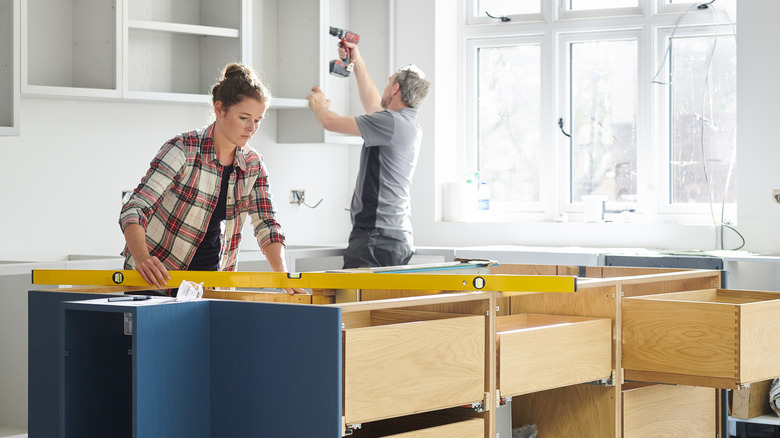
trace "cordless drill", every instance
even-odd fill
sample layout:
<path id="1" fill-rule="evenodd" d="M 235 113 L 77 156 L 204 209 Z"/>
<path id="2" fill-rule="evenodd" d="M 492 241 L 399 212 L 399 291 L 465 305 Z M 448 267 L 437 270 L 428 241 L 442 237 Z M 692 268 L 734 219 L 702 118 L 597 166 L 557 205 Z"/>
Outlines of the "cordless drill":
<path id="1" fill-rule="evenodd" d="M 353 68 L 351 61 L 351 49 L 344 42 L 348 42 L 357 44 L 359 40 L 359 35 L 346 30 L 333 27 L 330 27 L 329 34 L 340 39 L 339 48 L 344 49 L 345 54 L 344 58 L 337 59 L 330 61 L 330 73 L 337 76 L 344 77 L 348 77 Z"/>

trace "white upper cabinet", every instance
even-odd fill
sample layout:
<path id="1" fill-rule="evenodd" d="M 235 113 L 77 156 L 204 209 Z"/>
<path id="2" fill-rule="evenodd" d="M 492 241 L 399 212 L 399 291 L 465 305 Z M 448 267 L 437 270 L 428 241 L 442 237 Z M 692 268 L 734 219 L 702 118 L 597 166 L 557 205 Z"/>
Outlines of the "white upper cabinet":
<path id="1" fill-rule="evenodd" d="M 277 0 L 261 1 L 264 11 L 255 10 L 255 22 L 262 21 L 263 25 L 256 26 L 262 32 L 255 35 L 254 59 L 256 68 L 265 72 L 275 96 L 279 96 L 272 107 L 276 109 L 277 143 L 337 143 L 362 144 L 361 138 L 331 133 L 323 130 L 310 111 L 306 97 L 313 86 L 320 86 L 331 103 L 330 108 L 341 115 L 356 115 L 363 114 L 354 77 L 342 77 L 329 74 L 329 62 L 338 57 L 338 39 L 328 33 L 331 26 L 354 32 L 360 36 L 358 46 L 369 67 L 369 71 L 381 93 L 390 74 L 391 0 Z"/>
<path id="2" fill-rule="evenodd" d="M 337 40 L 327 32 L 330 26 L 351 30 L 361 36 L 359 46 L 368 63 L 370 72 L 381 92 L 390 73 L 391 1 L 387 0 L 0 0 L 0 68 L 21 72 L 20 90 L 23 96 L 143 100 L 209 103 L 209 92 L 227 63 L 236 62 L 252 65 L 270 86 L 274 98 L 271 109 L 276 110 L 277 141 L 281 143 L 359 143 L 361 139 L 324 132 L 311 114 L 306 97 L 314 85 L 321 86 L 332 103 L 331 108 L 340 114 L 355 115 L 363 114 L 354 79 L 329 75 L 329 61 L 338 57 Z M 17 126 L 18 103 L 9 103 L 5 96 L 13 95 L 14 80 L 0 79 L 0 132 Z M 21 63 L 15 38 L 21 35 Z"/>
<path id="3" fill-rule="evenodd" d="M 121 71 L 118 54 L 121 41 L 120 16 L 114 2 L 102 0 L 22 0 L 22 21 L 23 25 L 22 40 L 22 94 L 38 95 L 92 97 L 120 97 L 119 75 Z"/>
<path id="4" fill-rule="evenodd" d="M 176 101 L 207 102 L 210 86 L 215 83 L 224 65 L 230 62 L 246 62 L 250 53 L 250 0 L 235 0 L 23 0 L 22 20 L 26 25 L 22 37 L 22 92 L 27 95 L 118 98 Z"/>
<path id="5" fill-rule="evenodd" d="M 158 100 L 193 101 L 207 101 L 210 88 L 217 80 L 223 67 L 230 62 L 249 62 L 250 11 L 251 2 L 244 0 L 124 0 L 125 16 L 123 54 L 124 75 L 123 92 L 124 97 Z"/>

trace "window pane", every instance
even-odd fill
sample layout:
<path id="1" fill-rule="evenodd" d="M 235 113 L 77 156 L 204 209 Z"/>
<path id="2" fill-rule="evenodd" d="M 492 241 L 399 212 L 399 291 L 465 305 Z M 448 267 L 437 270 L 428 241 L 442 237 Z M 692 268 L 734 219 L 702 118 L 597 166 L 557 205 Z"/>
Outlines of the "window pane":
<path id="1" fill-rule="evenodd" d="M 580 201 L 583 195 L 606 195 L 609 201 L 636 202 L 637 188 L 637 41 L 592 41 L 571 43 L 571 89 L 572 129 L 570 142 L 571 160 L 572 201 Z"/>
<path id="2" fill-rule="evenodd" d="M 722 203 L 725 195 L 727 202 L 735 202 L 736 196 L 735 146 L 736 142 L 736 42 L 733 35 L 700 37 L 676 37 L 673 41 L 671 51 L 671 138 L 671 156 L 670 167 L 672 203 Z"/>
<path id="3" fill-rule="evenodd" d="M 507 47 L 479 48 L 478 54 L 478 167 L 482 181 L 487 181 L 491 188 L 491 208 L 507 202 L 538 202 L 540 198 L 540 132 L 541 126 L 540 94 L 541 90 L 540 59 L 540 47 L 537 43 Z"/>
<path id="4" fill-rule="evenodd" d="M 602 9 L 625 8 L 633 7 L 634 8 L 638 7 L 638 0 L 570 0 L 568 3 L 568 10 L 574 11 Z"/>
<path id="5" fill-rule="evenodd" d="M 731 22 L 736 21 L 736 0 L 717 0 L 713 3 L 707 2 L 709 8 L 712 9 L 721 14 L 726 13 Z M 693 2 L 689 0 L 665 0 L 664 6 L 670 5 L 687 7 L 693 9 L 704 2 Z"/>
<path id="6" fill-rule="evenodd" d="M 495 17 L 502 16 L 530 14 L 540 14 L 540 0 L 478 0 L 478 15 L 481 16 L 487 13 Z"/>

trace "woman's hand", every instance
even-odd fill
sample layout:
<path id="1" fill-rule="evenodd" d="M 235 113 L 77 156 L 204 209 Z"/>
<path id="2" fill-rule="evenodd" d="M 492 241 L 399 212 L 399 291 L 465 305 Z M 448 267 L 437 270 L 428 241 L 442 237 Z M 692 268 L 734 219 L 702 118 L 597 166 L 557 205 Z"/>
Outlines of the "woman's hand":
<path id="1" fill-rule="evenodd" d="M 160 288 L 167 286 L 167 280 L 170 280 L 170 275 L 165 267 L 157 257 L 151 255 L 142 260 L 136 260 L 136 269 L 144 280 L 150 285 Z"/>
<path id="2" fill-rule="evenodd" d="M 285 288 L 284 290 L 287 294 L 291 295 L 302 294 L 308 294 L 308 291 L 304 289 L 298 288 Z"/>

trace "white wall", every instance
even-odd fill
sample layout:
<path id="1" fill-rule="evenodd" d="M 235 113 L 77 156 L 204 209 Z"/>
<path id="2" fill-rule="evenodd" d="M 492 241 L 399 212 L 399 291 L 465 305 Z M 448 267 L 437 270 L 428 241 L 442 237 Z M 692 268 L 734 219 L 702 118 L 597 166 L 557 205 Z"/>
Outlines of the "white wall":
<path id="1" fill-rule="evenodd" d="M 3 170 L 0 174 L 0 260 L 52 261 L 65 259 L 68 254 L 118 255 L 124 243 L 118 223 L 122 190 L 134 189 L 160 146 L 171 137 L 181 132 L 203 126 L 210 121 L 210 109 L 204 105 L 52 99 L 22 97 L 21 109 L 21 135 L 17 137 L 0 137 Z M 251 143 L 265 158 L 281 221 L 290 244 L 339 244 L 345 241 L 350 226 L 346 208 L 352 184 L 342 168 L 347 161 L 350 147 L 339 145 L 278 145 L 272 140 L 275 130 L 272 111 Z M 288 204 L 288 193 L 291 188 L 306 188 L 307 203 L 313 204 L 321 198 L 325 199 L 317 209 Z M 245 234 L 244 248 L 258 248 L 250 234 Z"/>
<path id="2" fill-rule="evenodd" d="M 772 189 L 780 189 L 780 149 L 777 138 L 778 119 L 780 119 L 780 88 L 777 83 L 780 60 L 776 55 L 776 42 L 780 40 L 780 28 L 777 24 L 780 17 L 780 2 L 748 2 L 740 1 L 738 5 L 738 156 L 737 160 L 738 228 L 746 238 L 748 249 L 759 252 L 780 252 L 780 206 L 771 199 Z"/>
<path id="3" fill-rule="evenodd" d="M 160 145 L 171 136 L 208 122 L 208 108 L 197 105 L 51 99 L 22 97 L 20 137 L 0 137 L 3 170 L 0 174 L 0 260 L 60 261 L 68 254 L 116 255 L 124 243 L 117 223 L 121 191 L 134 188 Z M 440 222 L 441 188 L 455 152 L 454 95 L 457 85 L 454 74 L 456 52 L 451 35 L 456 29 L 450 0 L 395 0 L 395 66 L 417 63 L 435 83 L 419 115 L 424 130 L 423 149 L 413 185 L 413 219 L 416 243 L 421 246 L 454 246 L 500 244 L 570 246 L 642 247 L 676 249 L 715 249 L 715 230 L 706 226 L 551 223 L 505 223 L 485 224 Z M 780 173 L 774 169 L 780 161 L 780 150 L 774 142 L 780 92 L 775 84 L 779 61 L 774 56 L 773 42 L 780 39 L 780 30 L 773 21 L 780 17 L 780 4 L 773 2 L 739 2 L 738 15 L 739 94 L 738 229 L 747 239 L 745 250 L 780 253 L 780 207 L 771 200 L 771 188 L 780 188 Z M 291 245 L 337 245 L 345 242 L 350 228 L 346 208 L 354 181 L 357 147 L 341 145 L 279 145 L 274 142 L 273 112 L 251 144 L 266 158 L 280 218 Z M 289 189 L 304 187 L 309 204 L 325 199 L 316 210 L 287 204 Z M 437 51 L 434 41 L 436 35 L 450 42 Z M 736 246 L 738 239 L 727 234 L 726 247 Z"/>

